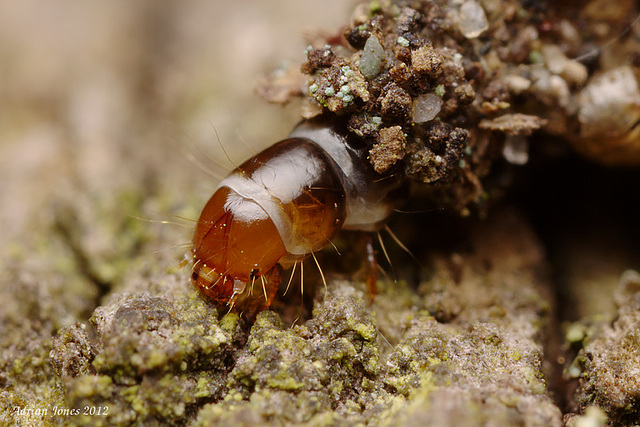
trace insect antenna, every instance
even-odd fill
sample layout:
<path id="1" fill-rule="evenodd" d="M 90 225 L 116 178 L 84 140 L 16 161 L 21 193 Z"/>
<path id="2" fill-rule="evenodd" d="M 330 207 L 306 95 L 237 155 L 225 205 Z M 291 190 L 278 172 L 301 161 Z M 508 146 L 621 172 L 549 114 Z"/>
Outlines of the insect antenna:
<path id="1" fill-rule="evenodd" d="M 301 267 L 300 278 L 301 276 L 300 285 L 301 301 L 302 301 L 304 292 L 303 277 L 304 279 L 304 267 L 303 269 L 304 264 L 301 260 L 300 265 Z M 301 305 L 302 307 L 302 302 Z"/>
<path id="2" fill-rule="evenodd" d="M 385 225 L 385 229 L 386 231 L 392 238 L 398 246 L 411 256 L 421 269 L 425 269 L 417 258 L 399 239 L 391 230 L 388 225 Z"/>
<path id="3" fill-rule="evenodd" d="M 619 40 L 635 26 L 640 20 L 640 13 L 625 29 L 620 32 L 618 36 L 608 41 L 608 42 L 601 46 L 596 47 L 592 50 L 578 57 L 573 59 L 575 61 L 580 62 L 592 56 L 594 56 L 608 48 Z"/>
<path id="4" fill-rule="evenodd" d="M 249 293 L 250 297 L 253 297 L 253 291 L 255 280 L 255 276 L 256 275 L 252 276 L 252 280 L 250 289 Z M 262 276 L 261 277 L 262 279 Z"/>
<path id="5" fill-rule="evenodd" d="M 333 248 L 338 256 L 342 256 L 341 252 L 339 250 L 335 244 L 330 240 L 328 240 L 328 242 Z"/>
<path id="6" fill-rule="evenodd" d="M 373 180 L 373 182 L 377 183 L 392 179 L 396 178 L 402 175 L 398 172 L 394 172 L 394 173 L 389 174 L 378 178 Z"/>
<path id="7" fill-rule="evenodd" d="M 264 277 L 262 274 L 260 277 L 262 283 L 262 287 L 265 300 L 266 301 L 268 301 L 268 299 L 265 282 Z M 253 287 L 253 282 L 252 285 Z"/>
<path id="8" fill-rule="evenodd" d="M 303 283 L 304 275 L 304 264 L 302 260 L 300 262 L 300 295 L 301 293 L 300 302 L 300 309 L 298 315 L 294 320 L 292 323 L 292 327 L 295 325 L 302 315 L 303 309 L 304 297 L 303 299 L 304 291 L 304 287 Z"/>
<path id="9" fill-rule="evenodd" d="M 395 348 L 389 341 L 376 326 L 376 331 L 380 336 L 389 346 L 392 350 L 395 350 Z"/>
<path id="10" fill-rule="evenodd" d="M 230 168 L 220 163 L 203 149 L 198 143 L 194 141 L 192 137 L 184 131 L 181 132 L 189 142 L 202 157 L 219 168 L 225 171 L 224 175 L 206 166 L 199 160 L 194 155 L 191 151 L 183 147 L 179 147 L 180 151 L 185 158 L 197 166 L 206 173 L 212 176 L 218 180 L 222 180 L 227 173 L 230 172 Z"/>
<path id="11" fill-rule="evenodd" d="M 176 215 L 154 212 L 159 215 L 167 215 L 189 223 L 187 224 L 178 221 L 160 220 L 145 218 L 131 214 L 127 214 L 128 217 L 141 221 L 157 224 L 166 224 L 175 225 L 180 227 L 192 229 L 193 225 L 197 221 L 184 217 Z M 157 254 L 178 248 L 191 248 L 192 242 L 187 242 L 176 244 L 154 250 L 153 253 Z M 175 267 L 171 269 L 184 267 L 191 259 L 188 252 L 184 259 Z"/>
<path id="12" fill-rule="evenodd" d="M 165 251 L 172 250 L 178 248 L 187 248 L 191 247 L 192 243 L 193 242 L 184 242 L 186 243 L 181 243 L 173 245 L 160 249 L 153 251 L 154 254 L 158 254 L 163 252 Z M 188 263 L 190 259 L 191 258 L 187 255 L 186 259 L 182 260 L 180 263 L 179 267 L 182 267 Z"/>
<path id="13" fill-rule="evenodd" d="M 164 224 L 168 224 L 175 225 L 187 228 L 191 228 L 194 226 L 191 224 L 184 224 L 176 221 L 162 220 L 158 220 L 140 217 L 132 214 L 128 214 L 127 216 L 138 220 L 147 222 L 151 223 Z M 166 214 L 165 215 L 171 216 L 178 219 L 194 223 L 198 221 L 184 217 L 176 215 Z"/>
<path id="14" fill-rule="evenodd" d="M 312 251 L 311 250 L 311 254 L 316 264 L 319 271 L 324 285 L 325 291 L 325 299 L 328 292 L 328 289 L 326 280 L 324 274 L 316 257 L 314 252 Z"/>
<path id="15" fill-rule="evenodd" d="M 299 261 L 297 260 L 296 260 L 293 265 L 291 274 L 287 285 L 285 291 L 283 295 L 286 295 L 292 282 L 295 272 L 297 265 Z M 300 262 L 302 262 L 301 260 Z"/>
<path id="16" fill-rule="evenodd" d="M 220 276 L 213 284 L 208 287 L 208 289 L 210 289 L 216 286 L 220 281 L 223 277 L 224 276 Z"/>
<path id="17" fill-rule="evenodd" d="M 431 213 L 437 211 L 442 211 L 446 210 L 442 207 L 437 207 L 439 208 L 434 208 L 430 209 L 413 211 L 409 211 L 397 209 L 393 209 L 394 212 L 402 214 L 416 214 Z"/>
<path id="18" fill-rule="evenodd" d="M 248 143 L 240 133 L 238 128 L 236 128 L 236 135 L 238 139 L 242 144 L 244 146 L 249 150 L 252 151 L 254 156 L 258 154 L 258 153 L 252 145 Z"/>
<path id="19" fill-rule="evenodd" d="M 395 277 L 393 278 L 391 278 L 384 268 L 378 264 L 377 267 L 377 268 L 380 272 L 387 280 L 391 282 L 392 281 L 395 283 L 397 283 L 397 281 Z"/>
<path id="20" fill-rule="evenodd" d="M 193 273 L 196 268 L 202 261 L 203 260 L 199 259 L 191 266 L 191 274 L 193 274 Z"/>
<path id="21" fill-rule="evenodd" d="M 215 126 L 214 126 L 212 122 L 211 125 L 215 133 L 216 137 L 217 140 L 221 148 L 227 159 L 235 168 L 239 169 L 239 167 L 231 158 L 225 148 L 222 142 L 218 132 Z"/>
<path id="22" fill-rule="evenodd" d="M 199 168 L 206 173 L 212 176 L 220 181 L 224 179 L 224 175 L 221 174 L 216 172 L 210 168 L 206 166 L 196 159 L 191 153 L 185 152 L 184 154 L 187 159 L 189 160 Z M 222 167 L 222 166 L 216 163 L 218 166 Z M 213 159 L 210 160 L 213 161 Z"/>
<path id="23" fill-rule="evenodd" d="M 386 260 L 391 268 L 393 276 L 394 276 L 393 282 L 397 284 L 397 281 L 395 277 L 395 271 L 392 263 L 389 256 L 382 238 L 382 236 L 379 230 L 376 233 L 382 250 Z M 378 263 L 378 267 L 381 268 L 379 265 Z"/>

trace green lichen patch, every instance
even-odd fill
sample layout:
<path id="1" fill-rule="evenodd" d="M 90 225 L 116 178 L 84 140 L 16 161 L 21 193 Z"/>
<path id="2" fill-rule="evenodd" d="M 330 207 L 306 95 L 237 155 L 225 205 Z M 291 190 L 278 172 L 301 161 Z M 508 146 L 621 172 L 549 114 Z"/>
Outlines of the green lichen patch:
<path id="1" fill-rule="evenodd" d="M 316 306 L 314 318 L 302 326 L 289 330 L 284 329 L 276 314 L 272 312 L 261 313 L 253 326 L 247 342 L 247 353 L 240 358 L 232 373 L 230 386 L 245 396 L 253 391 L 272 390 L 304 391 L 326 393 L 326 398 L 336 403 L 345 399 L 357 398 L 362 387 L 363 378 L 375 378 L 380 369 L 374 318 L 364 308 L 362 299 L 347 295 L 334 296 Z"/>
<path id="2" fill-rule="evenodd" d="M 257 416 L 259 420 L 271 420 L 280 423 L 306 423 L 323 425 L 340 418 L 339 413 L 355 422 L 364 420 L 362 410 L 376 408 L 381 394 L 386 396 L 386 392 L 375 385 L 380 370 L 375 323 L 372 313 L 366 310 L 362 293 L 354 292 L 347 282 L 330 284 L 330 289 L 337 290 L 316 305 L 314 318 L 305 324 L 291 329 L 285 329 L 276 313 L 268 311 L 259 314 L 248 337 L 246 349 L 242 352 L 235 367 L 229 377 L 229 392 L 221 404 L 205 406 L 200 412 L 198 423 L 231 423 Z"/>
<path id="3" fill-rule="evenodd" d="M 63 294 L 66 284 L 73 293 L 82 281 L 67 278 L 38 257 L 31 257 L 28 264 L 22 265 L 22 270 L 6 264 L 0 273 L 0 377 L 0 425 L 45 425 L 50 422 L 50 408 L 62 405 L 62 396 L 53 380 L 55 369 L 50 362 L 49 355 L 53 347 L 52 338 L 58 328 L 70 322 L 72 316 L 80 311 L 71 302 L 86 301 L 83 297 L 86 293 L 80 292 L 75 296 Z"/>
<path id="4" fill-rule="evenodd" d="M 630 426 L 635 425 L 640 417 L 640 377 L 638 373 L 640 369 L 640 294 L 637 289 L 640 285 L 639 274 L 629 271 L 623 275 L 616 293 L 616 301 L 619 305 L 618 316 L 614 323 L 602 322 L 590 326 L 588 337 L 573 364 L 574 369 L 580 368 L 580 386 L 576 398 L 583 408 L 593 405 L 600 407 L 605 411 L 612 425 Z"/>
<path id="5" fill-rule="evenodd" d="M 225 391 L 227 374 L 233 359 L 231 352 L 240 331 L 236 315 L 226 316 L 219 325 L 217 311 L 191 291 L 178 300 L 171 302 L 165 298 L 146 295 L 126 296 L 96 310 L 92 319 L 97 336 L 89 352 L 84 345 L 88 340 L 81 327 L 63 331 L 56 341 L 52 357 L 59 386 L 64 391 L 67 408 L 104 405 L 110 408 L 108 415 L 102 418 L 107 424 L 124 424 L 156 421 L 173 422 L 186 419 L 190 408 L 199 403 L 220 399 Z M 93 417 L 73 417 L 73 421 L 81 425 L 92 423 Z"/>
<path id="6" fill-rule="evenodd" d="M 430 420 L 438 425 L 453 425 L 459 423 L 475 423 L 479 420 L 485 420 L 503 425 L 537 425 L 560 426 L 560 412 L 547 395 L 541 367 L 542 355 L 534 350 L 532 354 L 523 354 L 519 337 L 512 332 L 502 331 L 493 324 L 476 323 L 466 328 L 438 323 L 427 313 L 412 317 L 411 331 L 406 340 L 395 346 L 395 350 L 388 360 L 383 382 L 391 391 L 407 397 L 407 404 L 387 414 L 389 424 L 416 425 Z"/>
<path id="7" fill-rule="evenodd" d="M 431 373 L 430 382 L 440 387 L 456 384 L 461 387 L 468 385 L 508 390 L 526 395 L 543 395 L 546 389 L 542 373 L 542 356 L 536 348 L 529 345 L 527 349 L 513 332 L 503 331 L 493 324 L 477 322 L 464 328 L 438 324 L 432 317 L 424 314 L 413 318 L 412 332 L 406 340 L 397 345 L 387 364 L 388 368 L 384 382 L 405 396 L 411 395 L 424 379 L 425 373 Z M 478 364 L 477 360 L 485 360 L 486 363 Z"/>
<path id="8" fill-rule="evenodd" d="M 215 310 L 210 311 L 211 320 L 203 322 L 182 322 L 170 303 L 163 298 L 143 296 L 139 297 L 126 298 L 118 304 L 114 311 L 113 305 L 99 308 L 92 319 L 97 325 L 99 332 L 99 343 L 100 351 L 93 364 L 99 373 L 113 373 L 116 381 L 126 383 L 148 372 L 178 369 L 185 364 L 190 367 L 204 362 L 197 357 L 202 354 L 210 354 L 226 343 L 226 335 L 214 323 L 218 317 Z"/>
<path id="9" fill-rule="evenodd" d="M 51 363 L 58 377 L 75 377 L 81 375 L 95 374 L 95 370 L 92 364 L 95 354 L 88 336 L 86 332 L 86 326 L 77 322 L 76 323 L 59 331 L 57 336 L 53 339 L 53 348 L 50 353 Z"/>
<path id="10" fill-rule="evenodd" d="M 283 330 L 278 318 L 274 312 L 267 311 L 259 315 L 253 327 L 247 343 L 250 356 L 240 359 L 231 374 L 232 383 L 241 384 L 246 390 L 263 389 L 270 389 L 294 391 L 321 389 L 327 379 L 325 366 L 321 363 L 316 363 L 311 356 L 312 350 L 308 342 L 291 331 Z"/>

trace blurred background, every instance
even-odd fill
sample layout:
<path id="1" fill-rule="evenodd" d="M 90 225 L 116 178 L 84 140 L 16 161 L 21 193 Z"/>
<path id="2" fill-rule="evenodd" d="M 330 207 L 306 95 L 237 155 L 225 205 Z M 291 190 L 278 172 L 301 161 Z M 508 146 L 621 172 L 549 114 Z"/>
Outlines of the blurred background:
<path id="1" fill-rule="evenodd" d="M 301 63 L 306 45 L 304 34 L 317 29 L 337 29 L 345 23 L 354 3 L 348 1 L 276 0 L 158 2 L 151 1 L 76 2 L 48 1 L 0 2 L 0 254 L 12 261 L 30 254 L 30 241 L 44 237 L 61 212 L 70 212 L 72 227 L 86 228 L 81 240 L 94 228 L 100 228 L 97 216 L 121 213 L 146 216 L 151 212 L 177 211 L 195 217 L 217 183 L 215 178 L 201 171 L 187 157 L 214 157 L 227 168 L 232 167 L 221 152 L 213 127 L 231 158 L 239 164 L 255 150 L 285 137 L 297 120 L 295 110 L 269 105 L 253 92 L 259 76 L 288 62 Z M 107 235 L 83 243 L 85 248 L 111 244 Z M 207 159 L 206 165 L 217 168 Z"/>

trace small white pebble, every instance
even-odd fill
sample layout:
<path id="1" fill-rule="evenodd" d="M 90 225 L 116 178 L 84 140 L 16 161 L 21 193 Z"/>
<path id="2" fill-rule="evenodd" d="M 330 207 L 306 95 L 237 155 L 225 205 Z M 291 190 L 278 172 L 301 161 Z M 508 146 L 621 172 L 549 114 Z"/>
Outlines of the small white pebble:
<path id="1" fill-rule="evenodd" d="M 488 29 L 488 21 L 484 10 L 480 4 L 473 0 L 468 0 L 460 6 L 458 27 L 461 32 L 466 38 L 471 39 L 476 38 Z"/>
<path id="2" fill-rule="evenodd" d="M 575 421 L 573 425 L 576 427 L 604 427 L 607 423 L 608 418 L 605 412 L 600 408 L 596 406 L 589 406 L 583 415 L 577 416 Z"/>
<path id="3" fill-rule="evenodd" d="M 505 144 L 503 148 L 503 157 L 510 163 L 516 165 L 525 165 L 529 159 L 529 146 L 527 137 L 520 135 L 510 135 L 506 137 Z"/>
<path id="4" fill-rule="evenodd" d="M 443 99 L 434 94 L 424 94 L 426 95 L 421 95 L 415 98 L 413 102 L 412 114 L 412 118 L 415 123 L 420 123 L 427 122 L 434 119 L 440 111 L 443 104 Z"/>
<path id="5" fill-rule="evenodd" d="M 571 60 L 567 57 L 559 46 L 553 45 L 545 45 L 542 49 L 542 54 L 547 68 L 553 73 L 561 76 L 569 83 L 577 85 L 581 85 L 588 79 L 588 72 L 586 66 L 576 61 Z"/>
<path id="6" fill-rule="evenodd" d="M 531 85 L 531 81 L 528 79 L 518 75 L 509 75 L 504 78 L 511 92 L 515 94 L 519 94 L 529 89 Z"/>

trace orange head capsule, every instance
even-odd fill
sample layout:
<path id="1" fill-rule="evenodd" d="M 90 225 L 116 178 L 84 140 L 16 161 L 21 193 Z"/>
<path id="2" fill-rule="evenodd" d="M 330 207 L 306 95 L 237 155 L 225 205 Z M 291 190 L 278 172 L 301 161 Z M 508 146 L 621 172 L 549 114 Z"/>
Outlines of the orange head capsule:
<path id="1" fill-rule="evenodd" d="M 204 208 L 198 221 L 194 235 L 192 279 L 199 288 L 216 302 L 225 304 L 236 300 L 239 296 L 251 300 L 253 296 L 246 293 L 247 285 L 252 286 L 257 280 L 261 288 L 255 299 L 254 304 L 269 306 L 280 281 L 281 268 L 277 263 L 286 253 L 276 227 L 262 208 L 251 200 L 246 199 L 227 187 L 223 187 L 216 191 Z"/>

